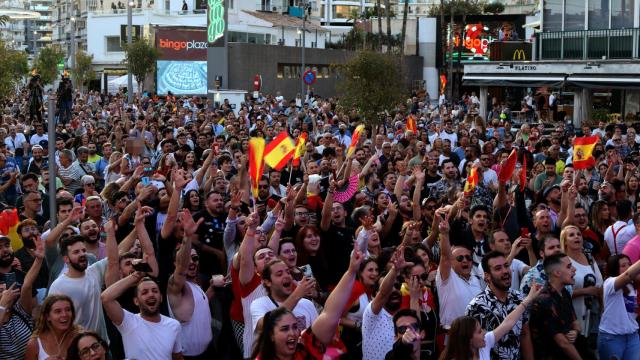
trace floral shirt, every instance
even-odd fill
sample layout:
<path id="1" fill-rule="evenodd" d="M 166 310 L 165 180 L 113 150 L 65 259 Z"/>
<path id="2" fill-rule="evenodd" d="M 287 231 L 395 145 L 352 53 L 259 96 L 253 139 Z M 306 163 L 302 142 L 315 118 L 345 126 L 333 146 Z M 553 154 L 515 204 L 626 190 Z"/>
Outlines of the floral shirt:
<path id="1" fill-rule="evenodd" d="M 493 331 L 502 323 L 509 313 L 513 311 L 523 300 L 523 296 L 519 291 L 513 290 L 508 291 L 506 303 L 504 303 L 498 299 L 491 289 L 488 286 L 484 291 L 471 300 L 466 310 L 465 315 L 470 316 L 478 320 L 482 328 L 488 331 Z M 523 325 L 528 321 L 527 313 L 518 320 L 513 328 L 503 337 L 498 341 L 491 352 L 491 359 L 510 360 L 520 360 L 520 336 Z"/>

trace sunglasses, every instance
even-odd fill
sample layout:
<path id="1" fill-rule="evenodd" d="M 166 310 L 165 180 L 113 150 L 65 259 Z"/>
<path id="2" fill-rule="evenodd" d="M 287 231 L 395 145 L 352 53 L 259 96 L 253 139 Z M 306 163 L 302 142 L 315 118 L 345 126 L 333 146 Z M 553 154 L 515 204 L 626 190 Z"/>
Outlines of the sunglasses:
<path id="1" fill-rule="evenodd" d="M 454 259 L 459 262 L 463 262 L 465 260 L 469 261 L 473 261 L 473 260 L 472 256 L 468 255 L 459 255 Z"/>
<path id="2" fill-rule="evenodd" d="M 198 262 L 199 260 L 199 256 L 197 255 L 192 255 L 191 258 L 193 262 Z"/>
<path id="3" fill-rule="evenodd" d="M 420 280 L 424 281 L 427 281 L 429 276 L 427 272 L 423 273 L 419 275 L 415 275 L 416 278 L 417 276 Z"/>
<path id="4" fill-rule="evenodd" d="M 416 323 L 411 323 L 410 325 L 406 325 L 398 326 L 397 330 L 398 334 L 404 335 L 403 334 L 410 328 L 414 330 L 414 331 L 418 331 L 419 329 L 419 325 Z"/>

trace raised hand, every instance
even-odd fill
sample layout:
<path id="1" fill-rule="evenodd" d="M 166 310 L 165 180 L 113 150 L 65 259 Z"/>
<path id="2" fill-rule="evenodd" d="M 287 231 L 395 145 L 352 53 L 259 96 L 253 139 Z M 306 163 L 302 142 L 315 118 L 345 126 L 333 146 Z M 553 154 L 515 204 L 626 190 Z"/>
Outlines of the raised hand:
<path id="1" fill-rule="evenodd" d="M 35 249 L 33 253 L 33 256 L 39 259 L 44 259 L 45 253 L 44 247 L 44 243 L 39 235 L 38 234 L 35 238 Z"/>
<path id="2" fill-rule="evenodd" d="M 140 206 L 136 211 L 134 223 L 136 224 L 141 223 L 143 223 L 145 218 L 153 213 L 153 208 L 146 206 Z"/>
<path id="3" fill-rule="evenodd" d="M 0 297 L 0 306 L 2 306 L 8 309 L 11 308 L 20 295 L 20 288 L 17 288 L 15 283 L 13 283 L 9 288 L 3 291 L 1 296 Z"/>
<path id="4" fill-rule="evenodd" d="M 284 228 L 286 224 L 283 211 L 282 213 L 281 211 L 280 217 L 279 215 L 274 225 L 275 231 L 278 231 L 276 232 L 281 233 Z"/>
<path id="5" fill-rule="evenodd" d="M 233 208 L 239 208 L 242 204 L 241 199 L 243 195 L 243 191 L 239 190 L 241 191 L 234 191 L 232 194 L 230 201 L 230 207 Z"/>
<path id="6" fill-rule="evenodd" d="M 177 171 L 173 171 L 173 176 L 174 186 L 176 190 L 182 190 L 187 183 L 188 181 L 185 179 L 184 170 L 180 169 L 175 170 Z"/>
<path id="7" fill-rule="evenodd" d="M 348 271 L 352 272 L 353 274 L 357 274 L 358 271 L 361 263 L 364 259 L 364 254 L 358 250 L 357 246 L 357 242 L 354 242 L 354 248 L 351 254 L 349 266 Z"/>
<path id="8" fill-rule="evenodd" d="M 444 219 L 438 223 L 438 229 L 441 234 L 448 234 L 450 229 L 449 220 L 449 215 L 445 208 L 441 208 L 437 210 L 436 211 L 436 216 L 441 216 L 442 213 L 444 213 Z M 441 209 L 443 210 L 439 213 L 437 212 L 441 210 Z"/>
<path id="9" fill-rule="evenodd" d="M 425 173 L 420 165 L 413 166 L 412 173 L 417 182 L 423 182 L 425 178 Z"/>
<path id="10" fill-rule="evenodd" d="M 260 220 L 258 212 L 252 212 L 247 218 L 247 225 L 248 229 L 251 229 L 255 230 L 259 224 Z"/>
<path id="11" fill-rule="evenodd" d="M 394 253 L 392 256 L 391 261 L 397 271 L 400 272 L 404 269 L 406 268 L 415 265 L 411 262 L 407 262 L 405 259 L 404 254 L 404 247 L 400 246 Z"/>
<path id="12" fill-rule="evenodd" d="M 191 236 L 196 233 L 199 226 L 204 220 L 204 218 L 200 218 L 196 223 L 193 218 L 193 217 L 188 209 L 184 209 L 179 215 L 179 218 L 182 224 L 184 232 L 185 237 Z"/>

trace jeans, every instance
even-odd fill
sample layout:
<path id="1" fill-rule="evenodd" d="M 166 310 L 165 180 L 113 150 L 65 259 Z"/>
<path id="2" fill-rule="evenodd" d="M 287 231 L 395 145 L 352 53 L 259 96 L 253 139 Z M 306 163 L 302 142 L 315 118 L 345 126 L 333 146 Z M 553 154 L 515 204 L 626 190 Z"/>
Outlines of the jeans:
<path id="1" fill-rule="evenodd" d="M 600 331 L 598 338 L 598 350 L 600 359 L 604 360 L 608 360 L 615 356 L 616 359 L 623 360 L 628 360 L 637 359 L 640 353 L 640 338 L 637 332 L 623 335 L 614 335 Z"/>

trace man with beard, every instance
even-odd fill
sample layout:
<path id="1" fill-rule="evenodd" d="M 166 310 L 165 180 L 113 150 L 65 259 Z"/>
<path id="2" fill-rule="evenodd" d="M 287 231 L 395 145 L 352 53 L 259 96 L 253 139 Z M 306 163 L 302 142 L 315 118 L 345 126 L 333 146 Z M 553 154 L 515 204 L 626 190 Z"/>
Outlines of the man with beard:
<path id="1" fill-rule="evenodd" d="M 24 206 L 22 210 L 19 215 L 20 220 L 30 219 L 36 222 L 37 226 L 42 227 L 46 223 L 47 219 L 42 216 L 39 213 L 42 207 L 42 194 L 36 191 L 32 191 L 23 195 Z"/>
<path id="2" fill-rule="evenodd" d="M 559 240 L 556 236 L 548 235 L 538 239 L 539 259 L 535 266 L 534 266 L 526 273 L 521 282 L 520 288 L 523 293 L 528 293 L 533 285 L 544 285 L 547 279 L 547 276 L 544 269 L 543 262 L 546 257 L 557 254 L 561 254 L 563 252 Z"/>
<path id="3" fill-rule="evenodd" d="M 450 229 L 448 212 L 446 208 L 439 208 L 436 212 L 435 216 L 445 216 L 443 220 L 439 222 L 438 230 L 440 234 L 440 242 L 441 254 L 438 269 L 436 275 L 436 284 L 437 290 L 440 295 L 440 315 L 441 327 L 440 332 L 447 333 L 453 321 L 457 318 L 464 315 L 465 310 L 471 299 L 482 291 L 482 286 L 480 277 L 474 271 L 472 252 L 470 249 L 462 246 L 455 246 L 451 247 L 449 229 Z"/>
<path id="4" fill-rule="evenodd" d="M 214 190 L 209 192 L 206 197 L 205 209 L 193 215 L 193 219 L 197 221 L 204 218 L 203 222 L 198 222 L 198 239 L 194 239 L 193 247 L 200 251 L 201 259 L 199 270 L 201 274 L 209 277 L 215 274 L 220 274 L 224 273 L 227 267 L 226 256 L 224 251 L 223 236 L 227 214 L 224 210 L 224 195 Z"/>
<path id="5" fill-rule="evenodd" d="M 181 328 L 179 322 L 175 320 L 160 314 L 160 305 L 162 301 L 162 296 L 158 284 L 149 277 L 144 277 L 144 273 L 135 272 L 107 288 L 101 295 L 102 302 L 107 314 L 122 335 L 126 358 L 142 360 L 159 360 L 182 359 L 182 349 L 180 332 Z M 135 287 L 134 303 L 139 307 L 140 313 L 135 314 L 123 309 L 117 300 L 130 287 Z"/>
<path id="6" fill-rule="evenodd" d="M 458 171 L 462 174 L 465 167 L 467 163 L 469 163 L 473 164 L 476 160 L 480 151 L 478 145 L 468 144 L 464 149 L 464 157 L 460 162 L 459 166 L 458 167 Z"/>
<path id="7" fill-rule="evenodd" d="M 29 161 L 25 170 L 25 173 L 34 173 L 40 176 L 41 172 L 41 169 L 48 164 L 47 160 L 44 156 L 44 151 L 43 147 L 39 145 L 32 146 L 32 157 Z"/>
<path id="8" fill-rule="evenodd" d="M 82 146 L 77 149 L 76 154 L 77 152 L 77 157 L 75 162 L 81 170 L 83 176 L 86 175 L 95 175 L 95 164 L 90 162 L 89 161 L 89 150 L 86 146 Z"/>
<path id="9" fill-rule="evenodd" d="M 444 197 L 448 197 L 451 192 L 456 193 L 460 186 L 458 182 L 458 173 L 455 165 L 453 161 L 449 160 L 444 160 L 441 166 L 442 176 L 440 180 L 432 184 L 430 188 L 429 197 L 435 198 L 439 200 Z"/>
<path id="10" fill-rule="evenodd" d="M 403 249 L 399 248 L 393 255 L 391 262 L 392 266 L 382 280 L 380 280 L 380 287 L 377 294 L 367 306 L 364 311 L 362 323 L 362 353 L 364 359 L 373 360 L 380 360 L 384 359 L 387 353 L 392 350 L 394 342 L 394 327 L 393 316 L 400 309 L 402 301 L 402 296 L 400 290 L 402 282 L 397 279 L 402 274 L 404 269 L 414 264 L 406 262 L 403 253 Z"/>
<path id="11" fill-rule="evenodd" d="M 40 239 L 40 231 L 35 221 L 28 219 L 20 222 L 17 228 L 17 232 L 24 246 L 15 252 L 15 256 L 20 262 L 22 271 L 25 272 L 29 271 L 36 259 L 35 255 L 37 239 Z M 48 283 L 48 269 L 45 263 L 39 271 L 35 280 L 34 287 L 36 289 L 42 289 L 47 287 Z"/>
<path id="12" fill-rule="evenodd" d="M 348 263 L 349 256 L 352 250 L 352 244 L 355 238 L 355 229 L 347 225 L 346 221 L 347 217 L 347 212 L 343 203 L 334 202 L 335 181 L 332 181 L 323 206 L 320 224 L 320 230 L 322 231 L 323 245 L 328 254 L 334 254 L 335 256 L 330 269 L 331 273 L 329 277 L 331 284 L 337 284 L 341 277 L 348 268 L 349 262 Z"/>
<path id="13" fill-rule="evenodd" d="M 552 228 L 556 228 L 562 224 L 558 224 L 558 217 L 560 213 L 561 207 L 561 201 L 562 193 L 567 192 L 570 184 L 568 181 L 563 181 L 561 185 L 553 185 L 544 189 L 543 192 L 543 198 L 545 203 L 548 207 L 548 212 L 552 222 Z"/>
<path id="14" fill-rule="evenodd" d="M 482 329 L 489 331 L 496 329 L 513 310 L 523 302 L 523 296 L 518 290 L 510 289 L 512 282 L 512 273 L 509 261 L 502 252 L 492 251 L 483 256 L 482 265 L 484 272 L 484 280 L 488 285 L 484 291 L 473 298 L 467 307 L 465 315 L 473 317 L 479 322 Z M 497 342 L 491 353 L 492 359 L 510 359 L 514 360 L 525 359 L 534 359 L 528 332 L 527 315 L 519 319 L 511 330 Z M 506 236 L 506 232 L 501 234 Z"/>
<path id="15" fill-rule="evenodd" d="M 489 252 L 489 241 L 486 232 L 488 228 L 490 219 L 490 211 L 488 207 L 484 205 L 475 205 L 470 209 L 469 216 L 469 222 L 462 217 L 459 217 L 453 220 L 451 238 L 456 240 L 451 241 L 453 246 L 461 246 L 474 250 L 473 258 L 474 266 L 478 266 L 484 254 Z"/>
<path id="16" fill-rule="evenodd" d="M 212 319 L 207 295 L 196 282 L 198 273 L 199 257 L 197 251 L 191 247 L 192 236 L 188 231 L 194 231 L 204 220 L 203 216 L 194 224 L 191 214 L 187 208 L 181 215 L 181 219 L 185 232 L 183 241 L 175 257 L 175 269 L 168 282 L 167 292 L 169 315 L 180 322 L 181 329 L 180 334 L 180 340 L 183 346 L 183 353 L 186 358 L 195 359 L 202 359 L 209 358 L 207 351 L 212 339 L 211 323 Z"/>
<path id="17" fill-rule="evenodd" d="M 608 247 L 610 254 L 615 255 L 622 253 L 624 247 L 636 234 L 635 226 L 631 220 L 633 216 L 632 205 L 630 201 L 625 199 L 617 202 L 616 206 L 617 214 L 617 221 L 606 229 L 604 235 L 604 239 Z"/>
<path id="18" fill-rule="evenodd" d="M 294 282 L 288 267 L 282 260 L 276 259 L 267 264 L 262 273 L 262 283 L 266 290 L 267 295 L 256 299 L 252 302 L 250 308 L 253 328 L 251 331 L 255 332 L 256 328 L 261 329 L 261 320 L 266 313 L 280 307 L 284 307 L 292 311 L 297 320 L 298 327 L 302 329 L 308 329 L 318 316 L 318 312 L 312 302 L 304 298 L 309 292 L 313 291 L 316 285 L 316 281 L 312 278 L 306 276 L 299 282 L 294 290 Z"/>
<path id="19" fill-rule="evenodd" d="M 87 238 L 82 235 L 74 235 L 69 237 L 61 238 L 59 248 L 68 271 L 61 274 L 50 286 L 49 294 L 63 294 L 68 296 L 72 299 L 76 312 L 76 323 L 86 329 L 95 330 L 102 338 L 107 338 L 106 324 L 100 299 L 100 295 L 104 282 L 104 275 L 107 264 L 107 257 L 89 266 L 86 246 Z M 108 241 L 106 246 L 118 246 L 114 241 Z"/>
<path id="20" fill-rule="evenodd" d="M 543 189 L 550 187 L 554 185 L 559 185 L 563 178 L 556 173 L 556 164 L 555 160 L 549 158 L 544 160 L 545 167 L 545 171 L 537 176 L 534 183 L 534 191 L 537 192 L 541 191 Z"/>
<path id="21" fill-rule="evenodd" d="M 87 252 L 95 255 L 97 260 L 102 260 L 107 256 L 106 251 L 106 245 L 100 241 L 100 230 L 98 226 L 94 220 L 90 219 L 86 219 L 80 223 L 80 234 L 86 237 L 86 243 L 85 243 Z"/>

